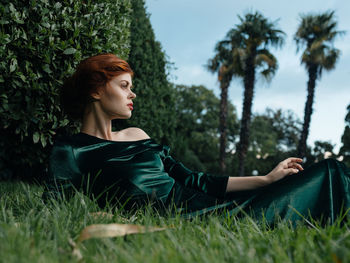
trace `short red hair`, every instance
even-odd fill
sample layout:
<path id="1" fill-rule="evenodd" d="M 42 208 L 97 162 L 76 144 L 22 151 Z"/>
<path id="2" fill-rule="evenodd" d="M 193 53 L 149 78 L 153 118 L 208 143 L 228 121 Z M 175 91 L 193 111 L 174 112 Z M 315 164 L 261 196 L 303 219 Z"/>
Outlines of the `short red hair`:
<path id="1" fill-rule="evenodd" d="M 65 113 L 67 113 L 70 118 L 75 119 L 82 119 L 87 104 L 92 101 L 90 94 L 99 88 L 106 87 L 107 83 L 116 77 L 124 73 L 129 73 L 133 77 L 133 72 L 129 65 L 126 61 L 119 58 L 113 54 L 107 53 L 97 55 L 87 58 L 80 62 L 74 74 L 65 81 L 61 93 L 61 104 Z"/>

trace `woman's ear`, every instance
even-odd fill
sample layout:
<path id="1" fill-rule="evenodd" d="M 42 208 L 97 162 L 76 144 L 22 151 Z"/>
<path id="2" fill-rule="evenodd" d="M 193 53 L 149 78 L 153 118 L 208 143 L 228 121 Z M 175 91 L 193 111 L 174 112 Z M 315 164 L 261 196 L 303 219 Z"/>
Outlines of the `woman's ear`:
<path id="1" fill-rule="evenodd" d="M 94 100 L 99 100 L 101 96 L 100 95 L 100 94 L 96 92 L 92 92 L 90 95 L 90 97 Z"/>
<path id="2" fill-rule="evenodd" d="M 94 100 L 100 100 L 101 98 L 101 94 L 102 96 L 103 89 L 99 87 L 100 88 L 97 88 L 93 91 L 91 92 L 90 97 Z"/>

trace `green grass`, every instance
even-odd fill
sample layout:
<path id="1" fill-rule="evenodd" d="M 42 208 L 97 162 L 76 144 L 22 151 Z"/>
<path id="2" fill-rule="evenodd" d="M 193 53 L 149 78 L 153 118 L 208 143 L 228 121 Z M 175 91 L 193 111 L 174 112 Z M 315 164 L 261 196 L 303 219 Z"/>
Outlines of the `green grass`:
<path id="1" fill-rule="evenodd" d="M 162 217 L 147 209 L 131 214 L 111 210 L 107 208 L 101 211 L 115 214 L 112 219 L 101 216 L 96 218 L 90 214 L 101 210 L 95 203 L 81 195 L 77 195 L 69 201 L 61 202 L 54 201 L 44 204 L 41 199 L 42 188 L 38 186 L 12 182 L 0 182 L 0 262 L 79 262 L 72 254 L 72 248 L 68 239 L 76 240 L 83 228 L 88 225 L 102 223 L 127 223 L 153 226 L 168 227 L 165 231 L 152 233 L 132 235 L 124 237 L 92 239 L 83 242 L 80 250 L 83 256 L 83 262 L 208 262 L 340 262 L 350 262 L 350 222 L 343 225 L 337 224 L 320 227 L 313 227 L 303 223 L 293 227 L 287 222 L 280 222 L 273 230 L 265 225 L 258 225 L 249 217 L 239 219 L 233 216 L 216 215 L 188 220 L 179 217 L 171 218 Z"/>

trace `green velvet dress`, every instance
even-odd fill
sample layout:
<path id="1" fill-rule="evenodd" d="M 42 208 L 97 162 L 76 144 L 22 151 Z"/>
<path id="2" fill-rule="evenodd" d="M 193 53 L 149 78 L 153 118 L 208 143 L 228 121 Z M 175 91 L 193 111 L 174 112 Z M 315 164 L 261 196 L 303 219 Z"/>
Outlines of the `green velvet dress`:
<path id="1" fill-rule="evenodd" d="M 125 142 L 115 142 L 102 139 L 82 133 L 57 140 L 52 150 L 49 170 L 48 191 L 44 194 L 57 196 L 70 195 L 75 189 L 85 191 L 94 196 L 102 207 L 107 202 L 122 206 L 128 209 L 151 202 L 156 207 L 162 211 L 171 210 L 180 213 L 186 217 L 205 214 L 215 210 L 224 213 L 241 215 L 247 213 L 258 220 L 263 219 L 272 224 L 278 218 L 287 219 L 295 222 L 304 217 L 311 217 L 315 219 L 322 219 L 331 223 L 344 211 L 350 207 L 350 172 L 343 163 L 330 159 L 325 160 L 314 165 L 297 174 L 285 178 L 266 187 L 250 191 L 242 191 L 225 194 L 228 177 L 216 176 L 207 173 L 191 171 L 181 163 L 174 160 L 169 154 L 169 147 L 157 144 L 153 139 Z"/>

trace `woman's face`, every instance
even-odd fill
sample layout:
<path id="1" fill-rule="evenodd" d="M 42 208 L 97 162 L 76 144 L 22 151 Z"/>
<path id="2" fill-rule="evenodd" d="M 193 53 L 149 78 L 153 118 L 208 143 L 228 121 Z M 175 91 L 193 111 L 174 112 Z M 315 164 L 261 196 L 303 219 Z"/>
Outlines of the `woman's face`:
<path id="1" fill-rule="evenodd" d="M 133 108 L 133 104 L 132 100 L 136 97 L 136 94 L 132 92 L 132 81 L 130 73 L 124 73 L 114 78 L 107 84 L 105 88 L 102 88 L 92 95 L 98 102 L 102 111 L 108 118 L 115 119 L 127 119 L 131 117 Z"/>

